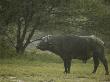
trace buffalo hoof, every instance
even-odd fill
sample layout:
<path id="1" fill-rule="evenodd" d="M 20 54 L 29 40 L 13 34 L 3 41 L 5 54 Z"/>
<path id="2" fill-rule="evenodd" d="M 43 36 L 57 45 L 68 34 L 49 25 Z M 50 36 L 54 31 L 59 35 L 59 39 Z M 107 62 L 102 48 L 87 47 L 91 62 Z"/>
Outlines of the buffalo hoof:
<path id="1" fill-rule="evenodd" d="M 68 72 L 64 71 L 64 74 L 69 74 L 70 72 L 71 71 L 66 71 Z"/>
<path id="2" fill-rule="evenodd" d="M 65 72 L 64 70 L 64 74 L 67 74 L 66 70 Z"/>

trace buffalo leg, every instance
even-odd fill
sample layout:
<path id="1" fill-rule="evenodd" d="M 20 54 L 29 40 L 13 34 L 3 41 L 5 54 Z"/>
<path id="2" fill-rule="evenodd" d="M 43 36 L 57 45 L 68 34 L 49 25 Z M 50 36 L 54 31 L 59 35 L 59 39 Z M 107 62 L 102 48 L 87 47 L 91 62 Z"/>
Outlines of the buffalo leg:
<path id="1" fill-rule="evenodd" d="M 71 61 L 71 59 L 63 59 L 64 63 L 64 67 L 65 69 L 64 73 L 70 73 Z"/>
<path id="2" fill-rule="evenodd" d="M 108 68 L 108 64 L 106 59 L 105 56 L 99 56 L 99 58 L 103 64 L 105 68 L 106 73 L 104 74 L 108 75 L 109 73 Z"/>
<path id="3" fill-rule="evenodd" d="M 99 61 L 97 56 L 94 54 L 93 57 L 94 65 L 94 69 L 92 73 L 96 73 L 97 69 L 99 65 Z"/>
<path id="4" fill-rule="evenodd" d="M 67 67 L 67 60 L 65 58 L 64 62 L 64 66 L 65 70 L 64 73 L 67 73 L 68 68 Z"/>
<path id="5" fill-rule="evenodd" d="M 71 60 L 70 58 L 67 62 L 67 68 L 68 68 L 67 72 L 70 73 L 71 61 Z"/>

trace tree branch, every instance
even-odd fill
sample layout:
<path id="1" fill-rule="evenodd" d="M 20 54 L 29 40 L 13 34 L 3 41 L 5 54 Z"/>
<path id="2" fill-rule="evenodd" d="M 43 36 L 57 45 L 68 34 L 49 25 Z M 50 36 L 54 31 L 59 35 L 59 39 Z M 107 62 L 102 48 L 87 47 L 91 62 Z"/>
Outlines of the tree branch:
<path id="1" fill-rule="evenodd" d="M 27 31 L 28 25 L 26 21 L 25 22 L 25 26 L 23 30 L 23 33 L 21 37 L 21 42 L 23 42 L 25 38 Z"/>
<path id="2" fill-rule="evenodd" d="M 30 34 L 29 35 L 27 40 L 25 44 L 24 43 L 24 48 L 26 48 L 28 44 L 29 44 L 32 37 L 36 29 L 36 27 L 33 27 L 33 28 Z"/>
<path id="3" fill-rule="evenodd" d="M 21 37 L 21 24 L 19 19 L 18 18 L 18 22 L 17 33 L 17 44 L 19 44 Z"/>
<path id="4" fill-rule="evenodd" d="M 33 5 L 33 2 L 29 0 L 26 2 L 25 8 L 26 12 L 25 10 L 24 16 L 25 26 L 23 30 L 23 33 L 21 39 L 22 43 L 24 41 L 27 31 L 29 24 L 29 23 L 32 19 L 33 13 L 32 9 Z"/>

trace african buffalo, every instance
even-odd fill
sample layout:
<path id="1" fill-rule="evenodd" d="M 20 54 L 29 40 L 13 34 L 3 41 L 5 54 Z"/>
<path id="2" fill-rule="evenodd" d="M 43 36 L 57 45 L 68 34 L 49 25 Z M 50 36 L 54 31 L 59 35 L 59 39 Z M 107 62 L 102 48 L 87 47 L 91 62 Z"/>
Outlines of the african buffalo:
<path id="1" fill-rule="evenodd" d="M 54 36 L 48 35 L 50 36 L 46 36 L 42 38 L 42 39 L 36 47 L 39 49 L 44 51 L 45 50 L 51 51 L 52 52 L 58 55 L 63 59 L 64 63 L 65 73 L 70 73 L 71 61 L 73 59 L 79 59 L 86 63 L 86 61 L 92 57 L 93 57 L 94 65 L 94 69 L 92 73 L 95 73 L 99 64 L 99 59 L 102 62 L 105 68 L 106 73 L 104 74 L 109 74 L 107 61 L 104 54 L 104 42 L 98 38 L 93 35 L 89 36 L 78 36 L 74 35 L 58 36 Z"/>

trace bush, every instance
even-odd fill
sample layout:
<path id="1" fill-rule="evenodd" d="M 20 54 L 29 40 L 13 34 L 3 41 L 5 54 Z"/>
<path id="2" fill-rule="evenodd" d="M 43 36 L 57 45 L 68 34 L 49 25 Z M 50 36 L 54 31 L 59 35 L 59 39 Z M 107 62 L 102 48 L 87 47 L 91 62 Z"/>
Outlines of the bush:
<path id="1" fill-rule="evenodd" d="M 8 58 L 12 57 L 16 54 L 15 51 L 9 44 L 5 39 L 0 37 L 0 58 Z"/>

